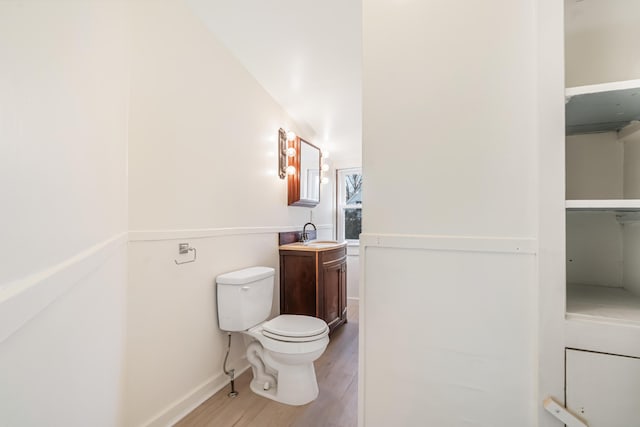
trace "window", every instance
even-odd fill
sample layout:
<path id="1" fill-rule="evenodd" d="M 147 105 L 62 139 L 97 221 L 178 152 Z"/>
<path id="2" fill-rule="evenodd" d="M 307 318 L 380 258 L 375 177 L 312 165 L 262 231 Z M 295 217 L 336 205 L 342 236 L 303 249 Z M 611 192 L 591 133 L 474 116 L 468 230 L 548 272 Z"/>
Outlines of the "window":
<path id="1" fill-rule="evenodd" d="M 353 242 L 358 242 L 362 227 L 362 173 L 360 168 L 352 168 L 350 169 L 341 169 L 337 171 L 337 231 L 338 239 L 343 239 Z"/>

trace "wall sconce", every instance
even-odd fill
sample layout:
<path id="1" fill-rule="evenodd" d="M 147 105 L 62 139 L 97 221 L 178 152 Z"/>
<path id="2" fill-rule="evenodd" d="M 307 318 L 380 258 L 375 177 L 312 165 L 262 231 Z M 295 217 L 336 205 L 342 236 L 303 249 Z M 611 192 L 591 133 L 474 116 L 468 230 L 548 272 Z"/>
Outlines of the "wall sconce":
<path id="1" fill-rule="evenodd" d="M 287 141 L 288 143 L 287 133 L 284 129 L 280 128 L 278 131 L 278 150 L 279 154 L 278 157 L 279 161 L 279 165 L 278 170 L 280 179 L 285 179 L 287 172 L 287 159 L 289 152 L 288 153 Z"/>
<path id="2" fill-rule="evenodd" d="M 320 176 L 321 176 L 320 180 L 321 184 L 326 184 L 329 182 L 328 173 L 330 169 L 329 159 L 329 152 L 325 150 L 321 150 L 321 165 Z"/>
<path id="3" fill-rule="evenodd" d="M 279 156 L 279 177 L 284 180 L 287 175 L 294 175 L 296 171 L 295 167 L 287 164 L 289 163 L 288 158 L 296 156 L 296 149 L 288 143 L 295 141 L 297 135 L 292 131 L 285 131 L 284 129 L 280 128 L 278 132 Z"/>

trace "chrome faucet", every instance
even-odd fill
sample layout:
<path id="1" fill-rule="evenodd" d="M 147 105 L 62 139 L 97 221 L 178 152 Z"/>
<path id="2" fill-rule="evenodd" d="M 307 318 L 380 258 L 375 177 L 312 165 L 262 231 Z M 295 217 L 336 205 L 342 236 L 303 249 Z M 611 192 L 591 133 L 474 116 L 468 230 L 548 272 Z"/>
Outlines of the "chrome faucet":
<path id="1" fill-rule="evenodd" d="M 306 242 L 309 240 L 308 235 L 306 229 L 308 225 L 310 225 L 314 228 L 313 229 L 317 231 L 317 229 L 315 225 L 311 222 L 307 222 L 303 227 L 303 230 L 301 236 L 301 242 L 305 243 Z"/>

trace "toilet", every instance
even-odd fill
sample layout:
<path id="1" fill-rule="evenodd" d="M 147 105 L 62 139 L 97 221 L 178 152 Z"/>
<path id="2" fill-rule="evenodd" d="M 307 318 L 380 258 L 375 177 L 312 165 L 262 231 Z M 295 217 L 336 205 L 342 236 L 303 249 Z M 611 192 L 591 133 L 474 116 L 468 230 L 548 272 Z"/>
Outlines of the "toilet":
<path id="1" fill-rule="evenodd" d="M 247 348 L 247 359 L 252 368 L 253 376 L 250 387 L 254 393 L 285 404 L 294 405 L 304 405 L 316 399 L 319 391 L 313 362 L 323 354 L 329 342 L 328 334 L 329 330 L 328 325 L 321 319 L 309 316 L 295 315 L 281 315 L 267 321 L 272 307 L 274 280 L 274 269 L 269 267 L 252 267 L 216 276 L 218 318 L 220 330 L 231 332 L 241 332 L 252 339 Z"/>

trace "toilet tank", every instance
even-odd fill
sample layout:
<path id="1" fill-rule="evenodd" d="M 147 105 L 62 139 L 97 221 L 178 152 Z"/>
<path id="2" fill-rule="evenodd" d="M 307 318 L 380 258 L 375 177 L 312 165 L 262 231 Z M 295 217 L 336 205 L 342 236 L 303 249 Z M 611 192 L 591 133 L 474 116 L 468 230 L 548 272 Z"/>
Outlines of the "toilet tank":
<path id="1" fill-rule="evenodd" d="M 274 269 L 269 267 L 252 267 L 223 274 L 216 277 L 218 319 L 220 329 L 227 331 L 241 331 L 246 330 L 264 321 L 269 317 L 272 307 L 274 280 Z"/>

